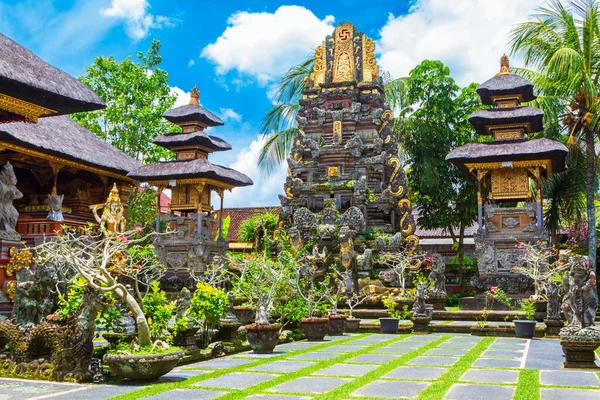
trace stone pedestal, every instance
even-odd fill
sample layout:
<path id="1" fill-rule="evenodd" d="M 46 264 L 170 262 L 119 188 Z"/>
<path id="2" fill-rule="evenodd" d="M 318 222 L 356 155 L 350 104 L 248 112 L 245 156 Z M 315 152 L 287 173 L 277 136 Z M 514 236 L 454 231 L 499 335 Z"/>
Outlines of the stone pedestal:
<path id="1" fill-rule="evenodd" d="M 546 326 L 546 337 L 558 337 L 559 335 L 560 329 L 564 327 L 564 321 L 560 320 L 552 320 L 544 319 L 543 323 L 544 322 Z"/>
<path id="2" fill-rule="evenodd" d="M 412 316 L 411 320 L 413 323 L 413 333 L 416 334 L 428 334 L 430 333 L 429 328 L 429 323 L 431 322 L 431 318 L 430 316 L 422 315 Z"/>
<path id="3" fill-rule="evenodd" d="M 218 331 L 215 337 L 215 340 L 220 340 L 224 342 L 229 342 L 234 344 L 239 341 L 238 335 L 237 333 L 238 329 L 242 324 L 236 321 L 225 320 L 221 320 L 221 326 Z"/>
<path id="4" fill-rule="evenodd" d="M 432 305 L 434 310 L 445 310 L 445 306 L 446 296 L 437 296 L 435 297 L 429 297 L 427 298 L 427 302 Z"/>
<path id="5" fill-rule="evenodd" d="M 598 368 L 595 362 L 595 351 L 600 345 L 600 341 L 584 341 L 562 340 L 560 341 L 565 357 L 565 361 L 563 364 L 563 368 Z"/>
<path id="6" fill-rule="evenodd" d="M 173 345 L 183 348 L 187 352 L 196 349 L 197 333 L 200 327 L 195 327 L 193 328 L 189 328 L 185 330 L 177 332 L 171 332 L 174 334 L 173 339 Z"/>

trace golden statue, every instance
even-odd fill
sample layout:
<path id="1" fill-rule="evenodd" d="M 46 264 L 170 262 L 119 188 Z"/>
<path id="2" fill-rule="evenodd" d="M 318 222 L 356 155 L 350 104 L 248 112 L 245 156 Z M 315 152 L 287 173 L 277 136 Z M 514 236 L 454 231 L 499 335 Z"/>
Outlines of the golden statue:
<path id="1" fill-rule="evenodd" d="M 99 224 L 101 229 L 106 237 L 126 231 L 126 219 L 124 215 L 124 211 L 116 184 L 115 182 L 109 196 L 105 204 L 98 204 L 90 206 L 90 208 L 96 220 Z M 103 207 L 102 215 L 99 217 L 97 210 Z"/>

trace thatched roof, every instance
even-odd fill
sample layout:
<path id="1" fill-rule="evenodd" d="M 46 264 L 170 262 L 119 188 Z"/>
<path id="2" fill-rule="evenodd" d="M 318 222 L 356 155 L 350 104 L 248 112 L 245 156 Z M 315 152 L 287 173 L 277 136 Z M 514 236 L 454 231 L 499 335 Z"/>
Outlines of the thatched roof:
<path id="1" fill-rule="evenodd" d="M 173 147 L 186 146 L 201 146 L 212 150 L 213 151 L 222 151 L 231 150 L 231 145 L 221 138 L 207 135 L 202 130 L 189 133 L 184 133 L 176 132 L 163 135 L 156 137 L 153 141 L 155 144 L 169 149 Z"/>
<path id="2" fill-rule="evenodd" d="M 524 140 L 484 143 L 472 143 L 457 148 L 453 150 L 446 156 L 446 160 L 451 162 L 464 171 L 468 172 L 464 165 L 466 163 L 495 162 L 510 161 L 539 160 L 550 159 L 552 162 L 552 172 L 560 172 L 565 170 L 565 160 L 569 150 L 561 143 L 553 140 L 542 138 L 543 139 Z"/>
<path id="3" fill-rule="evenodd" d="M 469 117 L 469 121 L 473 126 L 477 134 L 486 135 L 490 134 L 485 127 L 487 125 L 498 125 L 516 123 L 530 123 L 531 128 L 527 133 L 543 131 L 543 117 L 544 113 L 540 109 L 532 107 L 516 107 L 514 108 L 497 108 L 481 110 L 475 112 Z"/>
<path id="4" fill-rule="evenodd" d="M 198 104 L 189 104 L 178 107 L 169 110 L 163 114 L 164 118 L 173 123 L 178 123 L 194 121 L 199 121 L 210 127 L 213 126 L 219 126 L 224 125 L 222 120 L 211 112 Z"/>
<path id="5" fill-rule="evenodd" d="M 40 119 L 37 124 L 18 122 L 0 125 L 0 140 L 6 142 L 90 166 L 125 176 L 128 172 L 143 165 L 122 152 L 72 120 L 69 116 L 57 116 Z"/>
<path id="6" fill-rule="evenodd" d="M 523 97 L 523 102 L 533 101 L 536 97 L 533 91 L 534 87 L 532 83 L 518 75 L 512 74 L 499 74 L 478 86 L 476 90 L 480 97 L 483 104 L 488 105 L 494 105 L 490 97 L 499 96 L 521 94 Z"/>
<path id="7" fill-rule="evenodd" d="M 95 110 L 100 109 L 106 106 L 100 97 L 85 85 L 66 73 L 48 64 L 40 58 L 4 35 L 0 34 L 0 93 L 57 111 L 56 115 Z"/>
<path id="8" fill-rule="evenodd" d="M 139 181 L 162 181 L 176 179 L 190 179 L 205 178 L 217 180 L 235 186 L 248 186 L 253 184 L 252 180 L 244 174 L 232 169 L 210 163 L 207 159 L 195 159 L 191 160 L 186 160 L 159 162 L 145 165 L 129 173 L 128 176 Z"/>

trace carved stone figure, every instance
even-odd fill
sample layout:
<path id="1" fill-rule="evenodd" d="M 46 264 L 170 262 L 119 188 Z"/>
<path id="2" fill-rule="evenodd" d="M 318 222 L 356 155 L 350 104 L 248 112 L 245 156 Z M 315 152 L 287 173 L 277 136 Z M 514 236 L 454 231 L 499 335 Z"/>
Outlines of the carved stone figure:
<path id="1" fill-rule="evenodd" d="M 445 264 L 440 254 L 435 253 L 432 256 L 433 269 L 430 276 L 435 282 L 434 287 L 430 292 L 430 296 L 446 296 L 446 290 L 445 279 L 446 281 L 445 272 Z"/>
<path id="2" fill-rule="evenodd" d="M 367 177 L 363 174 L 355 183 L 354 188 L 354 192 L 355 196 L 362 196 L 366 195 L 368 187 L 367 184 Z"/>
<path id="3" fill-rule="evenodd" d="M 115 323 L 113 329 L 114 333 L 119 333 L 134 334 L 137 330 L 135 319 L 131 316 L 129 312 L 129 308 L 126 303 L 122 302 L 118 302 L 116 307 L 120 313 L 120 316 Z"/>
<path id="4" fill-rule="evenodd" d="M 178 298 L 175 305 L 176 313 L 176 321 L 183 317 L 187 316 L 187 312 L 191 304 L 191 300 L 192 294 L 188 289 L 184 287 L 181 290 Z"/>
<path id="5" fill-rule="evenodd" d="M 340 219 L 340 224 L 347 226 L 358 233 L 364 233 L 365 229 L 365 221 L 364 216 L 361 210 L 357 207 L 354 206 L 347 209 L 342 215 Z"/>
<path id="6" fill-rule="evenodd" d="M 559 289 L 558 285 L 554 282 L 550 282 L 546 287 L 547 301 L 547 320 L 562 320 L 560 315 L 561 309 L 560 311 L 561 302 Z"/>
<path id="7" fill-rule="evenodd" d="M 14 313 L 18 324 L 24 326 L 31 326 L 40 321 L 36 319 L 37 314 L 37 307 L 38 303 L 35 297 L 35 289 L 34 285 L 35 281 L 32 271 L 28 268 L 22 268 L 17 274 L 17 283 L 15 293 L 15 298 Z"/>
<path id="8" fill-rule="evenodd" d="M 358 255 L 356 260 L 357 268 L 360 271 L 370 271 L 372 268 L 372 257 L 373 250 L 371 249 L 364 249 L 366 250 L 362 254 Z"/>
<path id="9" fill-rule="evenodd" d="M 347 226 L 343 226 L 340 231 L 340 258 L 342 267 L 346 270 L 351 269 L 353 264 L 355 251 L 354 250 L 354 245 L 351 233 Z"/>
<path id="10" fill-rule="evenodd" d="M 47 217 L 48 219 L 53 220 L 59 222 L 64 222 L 64 218 L 62 212 L 62 206 L 64 195 L 48 194 L 48 202 L 50 209 L 49 213 Z"/>
<path id="11" fill-rule="evenodd" d="M 422 282 L 418 282 L 416 286 L 415 300 L 413 306 L 413 312 L 415 316 L 422 316 L 426 315 L 425 291 L 425 287 Z"/>
<path id="12" fill-rule="evenodd" d="M 563 300 L 561 308 L 568 322 L 567 326 L 560 331 L 561 338 L 566 337 L 585 337 L 590 336 L 600 339 L 600 331 L 594 329 L 595 317 L 598 304 L 598 299 L 595 274 L 591 269 L 587 263 L 587 257 L 577 256 L 572 260 L 572 264 L 569 274 L 565 275 L 563 282 L 563 290 L 565 294 Z"/>
<path id="13" fill-rule="evenodd" d="M 12 166 L 8 161 L 0 171 L 0 239 L 20 240 L 20 236 L 16 231 L 16 226 L 19 214 L 13 204 L 13 200 L 22 198 L 23 194 L 16 188 L 17 179 Z"/>
<path id="14" fill-rule="evenodd" d="M 124 213 L 124 211 L 116 184 L 115 182 L 109 196 L 105 204 L 100 204 L 89 206 L 95 218 L 106 237 L 124 232 L 126 229 L 126 219 Z M 103 207 L 102 216 L 98 215 L 97 210 Z"/>

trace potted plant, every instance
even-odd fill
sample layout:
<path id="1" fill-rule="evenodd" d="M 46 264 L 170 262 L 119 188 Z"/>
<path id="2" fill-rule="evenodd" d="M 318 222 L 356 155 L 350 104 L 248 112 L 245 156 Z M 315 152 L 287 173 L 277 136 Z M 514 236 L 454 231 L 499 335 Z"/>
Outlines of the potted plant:
<path id="1" fill-rule="evenodd" d="M 291 275 L 289 265 L 277 259 L 273 259 L 264 254 L 231 256 L 231 260 L 240 274 L 233 274 L 231 280 L 236 294 L 244 296 L 247 300 L 248 304 L 255 309 L 254 323 L 246 325 L 250 345 L 255 353 L 272 353 L 278 342 L 281 325 L 277 323 L 269 323 L 269 317 L 275 309 L 275 298 L 282 293 L 282 286 L 289 285 Z"/>
<path id="2" fill-rule="evenodd" d="M 342 297 L 343 286 L 334 278 L 331 289 L 332 290 L 325 291 L 325 298 L 330 306 L 327 316 L 329 320 L 329 335 L 334 336 L 342 336 L 345 329 L 347 316 L 338 312 L 338 304 Z M 343 274 L 336 270 L 334 270 L 336 277 L 340 277 L 341 282 L 348 282 L 347 273 Z"/>
<path id="3" fill-rule="evenodd" d="M 321 309 L 324 299 L 328 296 L 331 289 L 329 286 L 329 279 L 326 278 L 320 282 L 315 282 L 314 269 L 307 268 L 303 277 L 299 270 L 296 277 L 297 294 L 305 301 L 308 318 L 301 318 L 301 325 L 306 337 L 310 341 L 322 341 L 327 334 L 329 329 L 329 318 L 317 317 L 317 314 L 321 314 Z"/>
<path id="4" fill-rule="evenodd" d="M 518 320 L 520 319 L 513 320 L 514 324 L 515 332 L 516 336 L 520 338 L 526 338 L 530 339 L 534 336 L 535 332 L 536 323 L 535 319 L 536 307 L 535 301 L 527 300 L 523 304 L 523 310 L 525 313 L 525 320 Z"/>
<path id="5" fill-rule="evenodd" d="M 508 328 L 496 327 L 492 327 L 488 326 L 488 319 L 490 311 L 493 309 L 495 302 L 506 306 L 511 307 L 511 300 L 500 287 L 493 286 L 485 292 L 485 306 L 482 310 L 481 317 L 477 322 L 477 326 L 471 326 L 470 330 L 472 335 L 481 335 L 486 336 L 489 334 L 507 336 L 508 334 Z"/>
<path id="6" fill-rule="evenodd" d="M 407 308 L 403 312 L 396 309 L 397 303 L 394 297 L 391 295 L 383 299 L 383 303 L 386 308 L 388 312 L 389 317 L 385 317 L 379 318 L 380 324 L 380 329 L 381 333 L 390 334 L 394 334 L 398 333 L 398 327 L 400 319 L 404 317 L 404 313 L 408 313 Z"/>
<path id="7" fill-rule="evenodd" d="M 372 297 L 372 294 L 364 291 L 353 291 L 347 299 L 347 303 L 349 311 L 349 316 L 346 322 L 346 331 L 350 333 L 358 333 L 360 326 L 360 319 L 354 317 L 353 313 L 355 308 Z"/>
<path id="8" fill-rule="evenodd" d="M 222 290 L 216 288 L 207 283 L 200 282 L 196 284 L 196 288 L 191 298 L 190 305 L 187 314 L 196 326 L 200 326 L 199 334 L 196 343 L 200 348 L 206 348 L 210 343 L 211 336 L 214 330 L 219 327 L 221 314 L 226 310 L 228 303 L 228 298 L 226 293 Z"/>
<path id="9" fill-rule="evenodd" d="M 82 277 L 85 281 L 85 286 L 91 290 L 106 293 L 112 293 L 116 299 L 125 303 L 136 322 L 138 334 L 137 343 L 124 345 L 117 349 L 110 350 L 104 357 L 111 370 L 122 377 L 137 380 L 155 379 L 173 369 L 183 356 L 183 351 L 176 347 L 171 347 L 162 340 L 153 341 L 151 329 L 152 316 L 146 317 L 134 291 L 128 289 L 121 276 L 126 274 L 128 278 L 144 280 L 136 272 L 153 267 L 148 265 L 156 262 L 156 258 L 146 258 L 142 256 L 134 256 L 130 250 L 143 245 L 155 234 L 143 235 L 141 228 L 118 233 L 102 228 L 100 234 L 93 232 L 93 225 L 74 231 L 65 226 L 62 234 L 51 241 L 46 241 L 35 248 L 39 265 L 50 265 L 64 271 L 66 276 Z M 104 213 L 111 213 L 111 208 L 107 205 Z M 156 268 L 165 268 L 160 265 L 155 265 Z"/>

